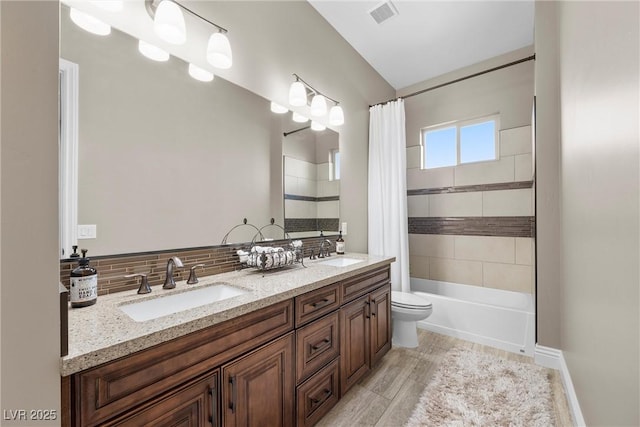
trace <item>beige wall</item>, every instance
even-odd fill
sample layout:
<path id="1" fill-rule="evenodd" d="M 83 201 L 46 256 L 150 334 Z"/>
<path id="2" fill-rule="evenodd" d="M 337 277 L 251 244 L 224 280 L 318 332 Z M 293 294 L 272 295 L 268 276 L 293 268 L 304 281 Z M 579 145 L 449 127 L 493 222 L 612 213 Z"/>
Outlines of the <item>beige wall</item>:
<path id="1" fill-rule="evenodd" d="M 1 151 L 1 231 L 0 235 L 1 265 L 1 373 L 0 404 L 2 410 L 52 409 L 59 412 L 60 402 L 59 355 L 58 264 L 57 155 L 58 2 L 37 2 L 1 1 L 0 5 L 1 15 L 1 60 L 0 106 L 2 127 L 0 135 Z M 35 425 L 32 420 L 17 422 L 3 420 L 2 425 Z M 38 422 L 37 425 L 59 425 L 59 420 L 50 422 Z"/>
<path id="2" fill-rule="evenodd" d="M 533 102 L 534 63 L 530 61 L 409 98 L 405 100 L 407 139 L 407 186 L 409 190 L 484 184 L 507 183 L 533 180 L 533 153 L 531 125 L 531 113 Z M 439 280 L 530 293 L 534 292 L 534 239 L 494 236 L 482 236 L 411 234 L 409 240 L 411 277 Z M 425 127 L 451 121 L 470 119 L 496 114 L 500 114 L 498 151 L 499 160 L 432 169 L 421 169 L 422 148 L 420 138 L 420 130 Z M 408 217 L 534 216 L 534 189 L 528 188 L 507 190 L 450 193 L 408 196 Z M 532 46 L 448 74 L 413 86 L 410 90 L 419 90 L 532 55 Z M 399 94 L 410 93 L 408 89 L 402 89 Z"/>
<path id="3" fill-rule="evenodd" d="M 640 4 L 635 2 L 563 2 L 558 5 L 558 29 L 561 129 L 561 217 L 563 269 L 560 330 L 562 347 L 587 425 L 640 425 L 639 361 L 639 244 L 640 138 L 638 125 L 639 107 Z"/>

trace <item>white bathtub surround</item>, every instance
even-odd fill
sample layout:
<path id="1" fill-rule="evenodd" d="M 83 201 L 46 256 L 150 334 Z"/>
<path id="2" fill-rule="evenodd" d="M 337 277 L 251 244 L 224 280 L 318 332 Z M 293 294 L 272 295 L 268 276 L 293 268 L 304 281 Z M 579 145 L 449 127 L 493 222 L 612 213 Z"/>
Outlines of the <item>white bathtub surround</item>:
<path id="1" fill-rule="evenodd" d="M 406 156 L 405 117 L 404 99 L 370 107 L 369 147 L 368 216 L 368 252 L 373 255 L 387 255 L 396 257 L 396 262 L 391 265 L 391 279 L 392 289 L 408 292 L 410 288 L 409 277 L 409 255 L 407 213 Z"/>
<path id="2" fill-rule="evenodd" d="M 433 313 L 426 319 L 418 322 L 419 328 L 462 339 L 529 356 L 534 356 L 535 342 L 535 315 L 534 300 L 532 294 L 516 292 L 417 278 L 411 278 L 411 289 L 417 295 L 425 298 L 433 303 Z"/>
<path id="3" fill-rule="evenodd" d="M 544 427 L 556 424 L 554 418 L 551 384 L 546 369 L 534 365 L 513 360 L 507 360 L 496 356 L 462 348 L 453 348 L 444 355 L 444 360 L 431 381 L 424 391 L 409 420 L 405 425 L 410 426 L 451 425 L 515 425 Z"/>

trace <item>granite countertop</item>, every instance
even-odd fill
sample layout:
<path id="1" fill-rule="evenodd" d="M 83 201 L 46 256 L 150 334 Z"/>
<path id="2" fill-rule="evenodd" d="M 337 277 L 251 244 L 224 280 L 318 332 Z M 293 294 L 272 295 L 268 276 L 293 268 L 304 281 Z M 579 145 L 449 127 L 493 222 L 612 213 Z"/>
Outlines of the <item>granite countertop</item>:
<path id="1" fill-rule="evenodd" d="M 69 309 L 68 324 L 69 354 L 61 358 L 61 375 L 66 376 L 116 359 L 239 316 L 356 275 L 364 271 L 393 262 L 395 257 L 382 257 L 356 253 L 349 253 L 344 257 L 361 259 L 363 261 L 344 267 L 322 265 L 323 260 L 304 261 L 306 268 L 299 264 L 274 270 L 264 271 L 249 269 L 199 278 L 199 284 L 187 286 L 186 281 L 180 281 L 174 290 L 163 290 L 161 286 L 153 286 L 151 294 L 139 295 L 133 290 L 99 297 L 96 304 L 88 307 Z M 118 307 L 121 305 L 204 287 L 221 282 L 246 290 L 245 294 L 221 301 L 150 320 L 139 322 L 133 320 Z M 343 256 L 332 255 L 329 260 L 339 258 Z"/>

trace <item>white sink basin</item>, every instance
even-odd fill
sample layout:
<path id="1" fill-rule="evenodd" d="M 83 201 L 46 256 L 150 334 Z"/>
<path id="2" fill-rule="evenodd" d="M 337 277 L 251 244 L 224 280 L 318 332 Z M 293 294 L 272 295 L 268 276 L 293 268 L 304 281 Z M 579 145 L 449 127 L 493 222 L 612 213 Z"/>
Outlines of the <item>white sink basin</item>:
<path id="1" fill-rule="evenodd" d="M 359 263 L 364 261 L 362 260 L 353 258 L 337 256 L 337 257 L 326 260 L 318 263 L 322 265 L 327 265 L 339 267 L 345 267 L 354 264 Z"/>
<path id="2" fill-rule="evenodd" d="M 247 291 L 242 289 L 223 284 L 212 285 L 182 292 L 145 300 L 139 302 L 123 304 L 119 308 L 135 321 L 141 322 L 153 319 L 224 300 L 247 293 Z"/>

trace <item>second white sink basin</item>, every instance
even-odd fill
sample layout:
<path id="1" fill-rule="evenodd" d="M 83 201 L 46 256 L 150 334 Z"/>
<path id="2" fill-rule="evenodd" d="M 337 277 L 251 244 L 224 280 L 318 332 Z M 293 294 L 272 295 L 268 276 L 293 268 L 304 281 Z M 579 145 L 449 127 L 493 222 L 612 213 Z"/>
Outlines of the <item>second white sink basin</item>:
<path id="1" fill-rule="evenodd" d="M 347 257 L 337 256 L 337 257 L 326 260 L 318 263 L 322 265 L 327 265 L 339 267 L 344 267 L 361 262 L 364 260 L 352 258 Z"/>
<path id="2" fill-rule="evenodd" d="M 120 306 L 120 309 L 135 321 L 141 322 L 153 319 L 224 300 L 247 293 L 247 291 L 242 289 L 223 284 L 212 285 L 182 292 L 145 300 L 138 302 L 124 304 Z"/>

